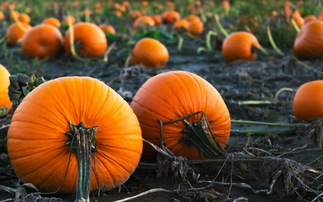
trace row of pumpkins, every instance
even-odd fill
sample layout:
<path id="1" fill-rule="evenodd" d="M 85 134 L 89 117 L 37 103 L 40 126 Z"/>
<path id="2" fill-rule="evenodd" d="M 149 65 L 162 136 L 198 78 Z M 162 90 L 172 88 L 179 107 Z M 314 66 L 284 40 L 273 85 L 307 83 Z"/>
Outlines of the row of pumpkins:
<path id="1" fill-rule="evenodd" d="M 108 42 L 104 32 L 115 34 L 115 30 L 111 25 L 103 24 L 99 26 L 93 23 L 87 22 L 81 22 L 77 23 L 73 26 L 73 30 L 68 30 L 65 34 L 64 39 L 58 27 L 60 22 L 54 18 L 45 19 L 41 24 L 31 27 L 28 23 L 18 21 L 9 27 L 6 34 L 8 45 L 14 45 L 21 39 L 21 47 L 26 56 L 33 58 L 53 57 L 60 53 L 63 44 L 65 50 L 68 54 L 73 53 L 73 47 L 77 47 L 76 51 L 79 56 L 87 58 L 95 58 L 102 57 L 107 50 Z M 323 40 L 321 36 L 323 35 L 323 20 L 313 19 L 305 23 L 301 28 L 295 40 L 294 47 L 294 53 L 297 58 L 304 59 L 319 58 L 323 56 Z M 230 34 L 224 39 L 221 52 L 224 60 L 228 62 L 238 60 L 251 60 L 257 58 L 257 53 L 253 51 L 253 47 L 264 50 L 261 46 L 256 37 L 251 33 L 243 31 L 238 31 Z M 130 62 L 152 68 L 163 68 L 169 59 L 169 54 L 165 45 L 155 39 L 149 38 L 144 38 L 136 44 L 131 53 Z M 191 35 L 196 36 L 202 34 L 204 29 L 203 24 L 198 16 L 192 15 L 180 20 L 180 15 L 175 11 L 167 11 L 168 15 L 164 14 L 163 19 L 167 19 L 169 23 L 173 23 L 174 29 L 184 29 Z M 134 21 L 133 26 L 134 30 L 147 26 L 153 26 L 155 22 L 151 16 L 140 16 Z M 76 23 L 72 16 L 68 16 L 72 18 L 71 23 Z"/>
<path id="2" fill-rule="evenodd" d="M 221 95 L 213 86 L 200 76 L 187 71 L 169 71 L 157 75 L 147 80 L 140 88 L 129 105 L 121 96 L 103 82 L 91 77 L 80 77 L 76 76 L 62 77 L 47 81 L 37 87 L 26 96 L 13 113 L 7 137 L 7 143 L 8 153 L 14 169 L 18 177 L 24 182 L 33 183 L 41 192 L 51 192 L 57 190 L 61 193 L 77 193 L 78 199 L 87 198 L 89 193 L 84 194 L 80 187 L 87 187 L 89 191 L 99 188 L 108 190 L 120 185 L 126 181 L 136 168 L 140 160 L 156 161 L 156 151 L 148 144 L 143 144 L 143 138 L 156 145 L 161 146 L 161 137 L 169 150 L 176 156 L 181 156 L 192 159 L 225 155 L 225 146 L 229 140 L 231 124 L 229 111 Z M 302 85 L 296 92 L 293 104 L 293 113 L 298 120 L 308 120 L 318 118 L 323 118 L 323 80 L 317 80 Z M 0 107 L 11 108 L 12 104 L 8 98 L 9 73 L 4 66 L 0 66 Z M 88 181 L 81 185 L 79 180 L 87 177 Z M 197 134 L 193 131 L 204 131 Z M 89 170 L 87 174 L 82 171 Z"/>

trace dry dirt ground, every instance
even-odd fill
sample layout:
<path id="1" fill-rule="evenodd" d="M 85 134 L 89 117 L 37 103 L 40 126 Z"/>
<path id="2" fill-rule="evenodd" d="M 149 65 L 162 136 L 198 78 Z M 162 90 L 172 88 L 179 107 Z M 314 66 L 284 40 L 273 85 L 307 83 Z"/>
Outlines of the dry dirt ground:
<path id="1" fill-rule="evenodd" d="M 111 191 L 105 192 L 94 191 L 91 195 L 92 201 L 112 201 L 126 199 L 133 201 L 278 201 L 323 201 L 323 175 L 322 151 L 323 145 L 323 122 L 319 120 L 308 121 L 293 127 L 283 127 L 276 125 L 267 125 L 233 122 L 231 138 L 226 149 L 231 155 L 225 159 L 189 162 L 179 159 L 162 158 L 163 167 L 151 163 L 141 162 L 136 171 L 124 185 Z M 295 91 L 283 91 L 275 97 L 276 93 L 281 89 L 287 88 L 296 89 L 305 82 L 322 78 L 320 71 L 323 66 L 323 60 L 297 61 L 290 52 L 284 57 L 271 57 L 261 58 L 255 61 L 240 61 L 227 63 L 210 53 L 197 54 L 193 51 L 180 52 L 176 51 L 171 51 L 170 61 L 165 69 L 156 71 L 147 69 L 137 66 L 124 67 L 124 61 L 120 61 L 120 52 L 113 50 L 107 63 L 91 61 L 83 62 L 68 58 L 58 59 L 50 59 L 32 71 L 42 75 L 47 79 L 68 75 L 91 76 L 102 80 L 114 89 L 129 102 L 142 84 L 149 78 L 163 71 L 182 70 L 194 72 L 209 81 L 222 95 L 228 107 L 233 120 L 258 121 L 269 123 L 288 123 L 296 125 L 298 123 L 293 116 L 291 105 Z M 10 115 L 6 118 L 0 120 L 1 145 L 0 150 L 0 200 L 11 201 L 15 199 L 37 201 L 73 201 L 75 196 L 67 196 L 39 194 L 28 185 L 22 185 L 15 176 L 6 152 L 5 139 L 6 133 L 10 119 Z M 18 50 L 14 50 L 20 58 L 25 59 Z M 9 64 L 2 64 L 7 67 L 13 69 Z M 249 157 L 258 157 L 258 161 Z M 259 101 L 266 101 L 262 105 Z M 257 101 L 253 103 L 245 101 Z M 130 200 L 131 196 L 137 196 Z"/>

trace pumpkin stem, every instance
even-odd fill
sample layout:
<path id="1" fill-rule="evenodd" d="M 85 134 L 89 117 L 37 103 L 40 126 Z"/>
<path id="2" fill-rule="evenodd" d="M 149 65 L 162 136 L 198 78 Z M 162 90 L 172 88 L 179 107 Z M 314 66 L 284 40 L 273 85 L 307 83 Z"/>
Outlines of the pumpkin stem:
<path id="1" fill-rule="evenodd" d="M 97 151 L 95 144 L 95 138 L 94 134 L 98 129 L 98 125 L 87 129 L 81 121 L 77 126 L 70 122 L 69 121 L 70 131 L 66 133 L 68 139 L 65 145 L 69 145 L 74 151 L 75 149 L 78 162 L 78 181 L 76 191 L 76 201 L 90 201 L 89 199 L 91 180 L 91 153 Z"/>
<path id="2" fill-rule="evenodd" d="M 29 30 L 25 27 L 24 26 L 18 19 L 16 15 L 13 14 L 14 10 L 12 10 L 10 11 L 12 18 L 13 16 L 13 19 L 19 28 L 24 32 L 28 31 Z"/>
<path id="3" fill-rule="evenodd" d="M 183 42 L 184 42 L 184 38 L 181 36 L 180 35 L 177 46 L 177 50 L 180 51 L 182 50 Z"/>
<path id="4" fill-rule="evenodd" d="M 202 111 L 197 111 L 199 112 L 192 113 L 178 119 L 172 120 L 173 121 L 162 123 L 165 124 L 172 124 L 176 122 L 182 121 L 185 124 L 186 128 L 182 130 L 183 136 L 179 141 L 180 142 L 184 141 L 185 142 L 189 145 L 194 145 L 199 151 L 203 153 L 204 156 L 208 157 L 221 156 L 225 156 L 226 154 L 225 150 L 222 148 L 218 142 L 215 137 L 216 136 L 213 132 L 211 128 L 208 120 L 204 112 Z M 197 122 L 189 123 L 186 119 L 198 114 L 202 114 L 201 119 Z M 161 133 L 162 141 L 163 141 L 162 131 L 161 129 Z"/>
<path id="5" fill-rule="evenodd" d="M 226 37 L 229 35 L 228 33 L 224 28 L 220 22 L 218 15 L 215 15 L 214 17 L 217 25 L 223 35 Z"/>
<path id="6" fill-rule="evenodd" d="M 212 50 L 211 39 L 212 34 L 213 36 L 217 36 L 217 33 L 211 30 L 209 31 L 208 32 L 206 36 L 206 44 L 207 50 L 210 52 L 214 50 Z"/>
<path id="7" fill-rule="evenodd" d="M 269 40 L 271 44 L 271 45 L 277 54 L 281 56 L 284 56 L 284 53 L 277 47 L 275 42 L 274 42 L 271 32 L 270 26 L 267 25 L 267 35 Z"/>

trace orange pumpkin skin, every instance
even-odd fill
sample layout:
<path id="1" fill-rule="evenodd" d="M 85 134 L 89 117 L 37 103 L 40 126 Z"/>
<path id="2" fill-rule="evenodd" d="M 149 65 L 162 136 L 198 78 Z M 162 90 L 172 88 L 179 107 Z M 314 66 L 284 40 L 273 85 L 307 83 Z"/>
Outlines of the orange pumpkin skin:
<path id="1" fill-rule="evenodd" d="M 31 20 L 28 14 L 24 13 L 22 13 L 18 15 L 18 20 L 21 22 L 28 23 L 29 24 Z"/>
<path id="2" fill-rule="evenodd" d="M 172 71 L 159 74 L 151 78 L 142 85 L 132 100 L 131 105 L 141 125 L 143 138 L 153 143 L 158 146 L 161 146 L 160 135 L 160 126 L 157 120 L 159 119 L 164 122 L 168 122 L 198 111 L 204 111 L 210 123 L 211 128 L 215 135 L 218 142 L 224 147 L 227 143 L 229 139 L 231 122 L 229 112 L 219 92 L 209 83 L 204 79 L 195 74 L 185 71 Z M 183 142 L 178 142 L 183 136 L 181 131 L 186 128 L 182 122 L 178 122 L 174 124 L 163 125 L 163 137 L 168 148 L 177 156 L 182 156 L 191 159 L 201 158 L 204 155 L 194 146 L 190 146 Z M 149 146 L 144 143 L 144 148 L 142 158 L 148 160 L 156 160 L 156 152 Z M 200 116 L 195 116 L 187 120 L 191 123 L 199 121 Z"/>
<path id="3" fill-rule="evenodd" d="M 204 29 L 204 25 L 202 21 L 198 20 L 196 20 L 189 22 L 189 23 L 187 27 L 187 32 L 192 35 L 195 36 L 201 35 L 203 33 Z"/>
<path id="4" fill-rule="evenodd" d="M 312 20 L 304 25 L 299 32 L 296 37 L 293 50 L 295 56 L 300 59 L 310 59 L 323 57 L 323 21 L 319 20 Z"/>
<path id="5" fill-rule="evenodd" d="M 155 25 L 159 25 L 162 24 L 163 21 L 161 15 L 156 14 L 154 15 L 149 16 L 152 18 L 155 23 Z"/>
<path id="6" fill-rule="evenodd" d="M 139 40 L 134 47 L 131 53 L 130 60 L 132 64 L 135 64 L 142 65 L 148 68 L 158 69 L 162 69 L 167 63 L 169 59 L 169 54 L 167 49 L 162 43 L 155 39 L 151 38 L 144 38 L 140 40 Z"/>
<path id="7" fill-rule="evenodd" d="M 22 30 L 17 23 L 14 23 L 10 25 L 6 32 L 7 44 L 13 46 L 11 45 L 15 45 L 18 41 L 19 40 L 24 36 L 25 32 L 25 30 Z M 28 30 L 33 27 L 31 26 L 27 23 L 20 22 L 20 26 L 21 25 L 27 30 Z"/>
<path id="8" fill-rule="evenodd" d="M 257 58 L 257 54 L 252 52 L 252 47 L 260 48 L 260 45 L 256 37 L 252 34 L 248 32 L 241 31 L 239 32 L 235 32 L 226 37 L 223 42 L 222 47 L 222 55 L 225 61 L 230 62 L 236 60 L 252 60 Z"/>
<path id="9" fill-rule="evenodd" d="M 180 20 L 176 21 L 173 25 L 173 29 L 177 30 L 181 30 L 182 29 L 187 30 L 188 26 L 189 26 L 189 22 L 185 19 Z"/>
<path id="10" fill-rule="evenodd" d="M 44 19 L 42 23 L 47 24 L 49 24 L 59 28 L 61 25 L 60 21 L 56 18 L 55 17 L 52 17 Z"/>
<path id="11" fill-rule="evenodd" d="M 111 25 L 105 24 L 101 24 L 99 27 L 105 32 L 107 32 L 111 34 L 116 34 L 116 32 L 113 26 Z"/>
<path id="12" fill-rule="evenodd" d="M 60 51 L 62 47 L 63 43 L 63 38 L 61 33 L 58 28 L 52 25 L 46 24 L 39 24 L 28 31 L 24 36 L 21 44 L 22 50 L 27 57 L 32 58 L 38 58 L 53 57 L 57 55 Z"/>
<path id="13" fill-rule="evenodd" d="M 10 81 L 9 78 L 10 74 L 8 70 L 3 66 L 0 63 L 0 108 L 7 107 L 7 110 L 10 110 L 12 106 L 12 103 L 9 98 L 8 93 L 8 86 L 10 85 Z"/>
<path id="14" fill-rule="evenodd" d="M 164 11 L 161 15 L 162 18 L 164 23 L 172 24 L 179 20 L 180 20 L 181 16 L 180 15 L 177 11 L 173 10 L 166 10 L 168 11 Z"/>
<path id="15" fill-rule="evenodd" d="M 133 29 L 136 30 L 137 30 L 141 27 L 150 27 L 155 26 L 155 21 L 149 16 L 140 16 L 134 21 L 133 25 Z"/>
<path id="16" fill-rule="evenodd" d="M 300 86 L 297 91 L 294 97 L 293 104 L 293 113 L 297 120 L 308 120 L 318 118 L 323 118 L 323 80 L 316 80 L 314 81 L 308 82 Z"/>
<path id="17" fill-rule="evenodd" d="M 74 25 L 74 39 L 75 43 L 80 43 L 78 49 L 76 50 L 79 55 L 86 58 L 93 58 L 102 57 L 104 54 L 107 48 L 108 44 L 106 37 L 104 33 L 100 27 L 93 23 L 84 22 L 80 22 Z M 65 51 L 69 54 L 71 54 L 70 37 L 70 31 L 67 31 L 64 38 L 64 45 Z"/>
<path id="18" fill-rule="evenodd" d="M 14 113 L 8 133 L 8 153 L 17 176 L 24 182 L 32 183 L 45 193 L 55 191 L 61 186 L 58 193 L 75 193 L 78 165 L 75 152 L 70 153 L 72 149 L 66 143 L 67 139 L 66 132 L 70 131 L 69 120 L 75 125 L 83 122 L 86 127 L 98 126 L 95 137 L 97 151 L 91 153 L 91 190 L 99 188 L 110 189 L 125 182 L 134 171 L 139 162 L 142 150 L 142 139 L 140 126 L 135 114 L 127 102 L 111 88 L 99 80 L 88 77 L 60 77 L 43 83 L 26 96 Z M 66 172 L 67 178 L 63 181 Z"/>

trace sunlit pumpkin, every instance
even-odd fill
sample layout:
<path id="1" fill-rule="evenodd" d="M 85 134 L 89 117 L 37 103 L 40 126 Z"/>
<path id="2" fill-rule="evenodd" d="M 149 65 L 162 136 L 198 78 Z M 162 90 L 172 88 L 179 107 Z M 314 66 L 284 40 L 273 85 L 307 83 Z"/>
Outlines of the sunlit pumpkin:
<path id="1" fill-rule="evenodd" d="M 139 30 L 146 29 L 150 27 L 155 26 L 155 23 L 153 19 L 149 16 L 140 16 L 137 18 L 136 19 L 133 24 L 133 28 L 134 30 L 138 30 L 139 28 Z"/>
<path id="2" fill-rule="evenodd" d="M 0 10 L 0 21 L 4 20 L 5 16 L 3 12 L 3 11 Z"/>
<path id="3" fill-rule="evenodd" d="M 304 19 L 304 24 L 313 20 L 316 20 L 317 19 L 315 15 L 307 15 L 309 16 L 305 16 Z"/>
<path id="4" fill-rule="evenodd" d="M 319 20 L 312 20 L 304 25 L 300 30 L 295 39 L 293 51 L 295 56 L 300 59 L 305 59 L 318 58 L 323 57 L 323 21 Z"/>
<path id="5" fill-rule="evenodd" d="M 20 13 L 18 16 L 18 20 L 21 22 L 28 23 L 29 24 L 31 20 L 28 14 L 24 13 Z"/>
<path id="6" fill-rule="evenodd" d="M 297 119 L 301 121 L 303 120 L 307 120 L 319 118 L 323 118 L 323 80 L 314 80 L 316 81 L 312 81 L 305 83 L 299 87 L 294 97 L 293 104 L 293 113 L 296 118 Z"/>
<path id="7" fill-rule="evenodd" d="M 252 60 L 257 58 L 257 53 L 253 52 L 253 47 L 257 48 L 261 47 L 257 39 L 252 33 L 241 31 L 237 32 L 234 32 L 225 38 L 222 45 L 222 55 L 225 61 L 229 61 L 228 62 L 236 60 Z"/>
<path id="8" fill-rule="evenodd" d="M 90 77 L 78 77 L 61 77 L 47 81 L 36 88 L 28 94 L 17 108 L 12 118 L 8 134 L 8 153 L 16 175 L 25 183 L 33 183 L 41 192 L 76 193 L 77 201 L 89 201 L 88 191 L 97 189 L 106 190 L 119 186 L 126 181 L 138 165 L 142 150 L 142 142 L 141 129 L 137 118 L 130 106 L 121 96 L 103 82 Z"/>
<path id="9" fill-rule="evenodd" d="M 0 63 L 0 108 L 6 108 L 7 110 L 7 111 L 11 109 L 12 105 L 12 103 L 9 98 L 8 91 L 8 89 L 10 82 L 9 78 L 10 74 L 8 70 L 3 66 Z"/>
<path id="10" fill-rule="evenodd" d="M 159 25 L 163 23 L 163 21 L 161 15 L 156 14 L 154 15 L 150 15 L 150 16 L 153 20 L 155 23 L 155 25 Z"/>
<path id="11" fill-rule="evenodd" d="M 44 19 L 42 23 L 47 24 L 49 24 L 59 28 L 61 25 L 60 21 L 56 18 L 54 17 L 51 17 Z"/>
<path id="12" fill-rule="evenodd" d="M 149 68 L 158 69 L 162 69 L 167 63 L 169 59 L 169 54 L 167 49 L 164 44 L 163 44 L 157 40 L 152 38 L 143 38 L 137 42 L 132 50 L 130 58 L 130 63 L 135 64 L 142 65 Z"/>
<path id="13" fill-rule="evenodd" d="M 7 44 L 10 45 L 14 45 L 20 40 L 21 40 L 24 35 L 26 31 L 32 28 L 32 26 L 27 23 L 19 22 L 15 23 L 14 23 L 9 26 L 6 32 L 6 36 Z"/>
<path id="14" fill-rule="evenodd" d="M 196 74 L 185 71 L 170 71 L 165 73 L 161 73 L 151 78 L 144 83 L 137 92 L 132 100 L 131 105 L 141 125 L 143 138 L 160 147 L 161 147 L 160 130 L 161 127 L 158 120 L 163 121 L 162 131 L 163 137 L 167 147 L 177 156 L 181 156 L 192 159 L 210 156 L 214 154 L 203 153 L 206 145 L 201 146 L 204 142 L 194 138 L 202 134 L 188 134 L 189 126 L 182 121 L 166 124 L 166 123 L 201 111 L 205 113 L 206 117 L 210 124 L 210 128 L 214 135 L 209 134 L 209 138 L 215 138 L 219 143 L 221 148 L 225 147 L 229 139 L 230 133 L 230 115 L 225 103 L 218 91 L 208 82 L 204 79 Z M 143 159 L 152 160 L 156 158 L 154 150 L 151 146 L 144 144 L 144 150 L 142 156 Z M 198 113 L 193 116 L 184 119 L 194 127 L 193 122 L 199 122 L 202 117 L 202 113 Z M 207 128 L 209 127 L 203 123 L 201 126 Z"/>
<path id="15" fill-rule="evenodd" d="M 174 10 L 166 10 L 168 11 L 164 11 L 161 15 L 162 18 L 164 23 L 172 24 L 179 20 L 180 20 L 181 16 L 180 16 L 179 12 L 178 12 Z"/>
<path id="16" fill-rule="evenodd" d="M 74 42 L 76 49 L 77 54 L 83 57 L 90 58 L 94 58 L 103 56 L 107 48 L 108 44 L 106 37 L 104 33 L 100 27 L 93 23 L 85 22 L 80 22 L 76 24 L 75 24 L 73 28 L 74 32 Z M 64 40 L 64 47 L 66 52 L 70 54 L 71 52 L 70 30 L 68 30 L 65 35 Z"/>
<path id="17" fill-rule="evenodd" d="M 178 30 L 187 30 L 189 23 L 186 19 L 182 19 L 177 21 L 173 24 L 173 29 Z"/>
<path id="18" fill-rule="evenodd" d="M 102 31 L 112 34 L 116 34 L 116 32 L 113 26 L 108 24 L 102 24 L 98 26 L 102 29 Z"/>
<path id="19" fill-rule="evenodd" d="M 197 21 L 201 21 L 200 17 L 199 17 L 196 15 L 190 15 L 184 18 L 184 19 L 188 21 L 189 22 Z"/>
<path id="20" fill-rule="evenodd" d="M 23 52 L 27 57 L 32 58 L 39 58 L 52 57 L 58 55 L 62 47 L 63 43 L 63 37 L 59 29 L 56 27 L 52 25 L 46 24 L 40 24 L 36 26 L 27 31 L 22 40 L 21 46 Z"/>
<path id="21" fill-rule="evenodd" d="M 198 20 L 194 20 L 190 22 L 189 23 L 187 27 L 187 32 L 192 35 L 195 36 L 201 35 L 203 33 L 204 29 L 204 25 L 202 21 Z"/>
<path id="22" fill-rule="evenodd" d="M 304 19 L 303 18 L 298 10 L 295 10 L 292 15 L 292 17 L 295 22 L 300 29 L 302 27 L 304 23 Z"/>

